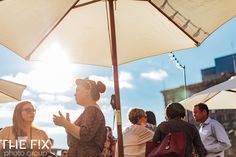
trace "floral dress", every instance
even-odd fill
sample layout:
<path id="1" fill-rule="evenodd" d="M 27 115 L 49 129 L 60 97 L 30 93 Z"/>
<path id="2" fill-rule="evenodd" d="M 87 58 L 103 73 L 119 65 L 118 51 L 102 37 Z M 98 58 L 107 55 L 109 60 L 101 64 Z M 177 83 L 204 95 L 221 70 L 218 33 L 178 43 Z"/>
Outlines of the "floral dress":
<path id="1" fill-rule="evenodd" d="M 80 116 L 75 122 L 74 124 L 78 126 L 80 126 L 80 139 L 78 139 L 73 136 L 69 134 L 68 135 L 68 144 L 69 148 L 68 153 L 68 157 L 100 157 L 103 149 L 104 143 L 106 139 L 105 119 L 103 114 L 99 108 L 95 106 L 88 106 Z"/>
<path id="2" fill-rule="evenodd" d="M 102 153 L 102 157 L 113 157 L 112 147 L 115 147 L 116 141 L 114 137 L 113 136 L 111 137 L 107 136 L 106 141 L 104 145 L 104 147 Z"/>

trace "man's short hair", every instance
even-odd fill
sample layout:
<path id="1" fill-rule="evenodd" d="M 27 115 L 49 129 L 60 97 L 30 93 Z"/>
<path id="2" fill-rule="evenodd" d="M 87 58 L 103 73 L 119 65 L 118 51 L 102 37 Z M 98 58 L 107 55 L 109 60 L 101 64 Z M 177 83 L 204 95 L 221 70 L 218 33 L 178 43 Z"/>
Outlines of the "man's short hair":
<path id="1" fill-rule="evenodd" d="M 69 150 L 64 149 L 61 150 L 61 154 L 62 156 L 65 152 L 67 155 L 68 151 Z"/>
<path id="2" fill-rule="evenodd" d="M 105 126 L 107 130 L 108 131 L 112 131 L 111 127 L 109 126 Z"/>
<path id="3" fill-rule="evenodd" d="M 169 119 L 173 119 L 177 117 L 180 118 L 184 118 L 185 116 L 185 108 L 179 103 L 175 102 L 170 104 L 166 107 L 166 114 Z"/>
<path id="4" fill-rule="evenodd" d="M 51 142 L 51 146 L 55 145 L 54 144 L 54 140 L 51 138 L 49 138 L 50 142 Z"/>
<path id="5" fill-rule="evenodd" d="M 136 108 L 132 108 L 134 109 L 130 109 L 128 115 L 128 117 L 131 123 L 133 124 L 137 124 L 139 120 L 143 117 L 146 117 L 145 111 L 142 109 Z"/>
<path id="6" fill-rule="evenodd" d="M 208 116 L 209 114 L 209 110 L 207 105 L 203 103 L 200 103 L 198 104 L 193 107 L 198 106 L 200 111 L 202 112 L 202 111 L 206 110 Z"/>

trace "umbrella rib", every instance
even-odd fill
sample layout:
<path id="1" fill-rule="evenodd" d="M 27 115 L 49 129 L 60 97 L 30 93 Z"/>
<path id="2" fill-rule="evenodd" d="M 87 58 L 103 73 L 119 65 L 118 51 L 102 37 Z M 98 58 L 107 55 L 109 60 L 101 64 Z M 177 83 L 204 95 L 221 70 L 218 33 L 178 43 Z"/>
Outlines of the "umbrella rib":
<path id="1" fill-rule="evenodd" d="M 88 2 L 87 2 L 77 5 L 74 6 L 74 8 L 82 7 L 83 6 L 91 4 L 97 2 L 102 1 L 100 0 L 93 0 Z"/>
<path id="2" fill-rule="evenodd" d="M 150 0 L 147 1 L 162 14 L 170 21 L 178 28 L 186 35 L 193 41 L 194 41 L 196 46 L 199 46 L 201 44 L 196 40 L 190 35 L 181 27 L 174 21 L 170 18 L 172 17 L 170 17 L 164 12 L 156 5 Z"/>
<path id="3" fill-rule="evenodd" d="M 68 9 L 70 10 L 66 10 L 68 11 L 57 21 L 59 22 L 56 22 L 56 23 L 46 34 L 35 47 L 29 54 L 26 58 L 28 60 L 29 60 L 31 56 L 34 52 L 42 43 L 51 33 L 61 22 L 72 9 L 74 9 L 74 8 L 76 5 L 80 0 L 78 0 Z"/>
<path id="4" fill-rule="evenodd" d="M 205 103 L 210 100 L 210 99 L 214 97 L 220 93 L 220 91 L 218 92 L 214 95 L 202 102 Z M 209 92 L 208 96 L 210 94 Z"/>
<path id="5" fill-rule="evenodd" d="M 227 90 L 225 91 L 236 93 L 236 91 L 234 90 Z"/>
<path id="6" fill-rule="evenodd" d="M 205 103 L 211 99 L 212 98 L 219 94 L 221 91 L 218 92 L 213 96 L 205 100 L 203 103 Z M 226 90 L 224 91 L 232 92 L 236 93 L 236 91 L 234 90 Z M 209 92 L 209 94 L 210 94 L 210 93 Z"/>

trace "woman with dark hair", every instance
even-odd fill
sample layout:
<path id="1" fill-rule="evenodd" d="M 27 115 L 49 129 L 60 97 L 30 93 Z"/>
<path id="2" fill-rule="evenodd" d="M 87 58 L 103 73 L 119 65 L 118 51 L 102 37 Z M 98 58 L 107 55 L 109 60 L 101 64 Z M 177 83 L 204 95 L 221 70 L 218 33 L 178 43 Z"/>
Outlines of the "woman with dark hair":
<path id="1" fill-rule="evenodd" d="M 112 131 L 111 127 L 107 126 L 106 127 L 107 131 L 106 142 L 105 142 L 102 154 L 102 157 L 114 157 L 115 155 L 115 150 L 116 140 L 112 133 Z"/>
<path id="2" fill-rule="evenodd" d="M 156 119 L 155 114 L 151 111 L 146 111 L 147 121 L 147 123 L 149 123 L 153 125 L 156 125 Z"/>
<path id="3" fill-rule="evenodd" d="M 183 106 L 179 103 L 172 103 L 167 106 L 166 111 L 167 121 L 165 121 L 158 125 L 157 130 L 156 128 L 155 134 L 153 138 L 153 141 L 158 143 L 162 141 L 166 135 L 170 134 L 168 133 L 179 132 L 185 132 L 186 136 L 187 136 L 186 141 L 185 157 L 192 157 L 193 149 L 193 145 L 199 157 L 204 157 L 206 154 L 206 152 L 197 129 L 194 125 L 183 120 L 181 119 L 185 117 L 185 110 Z"/>
<path id="4" fill-rule="evenodd" d="M 155 131 L 156 127 L 156 119 L 155 114 L 151 111 L 146 111 L 146 127 L 153 131 Z"/>
<path id="5" fill-rule="evenodd" d="M 97 103 L 100 98 L 100 93 L 104 93 L 107 87 L 100 81 L 96 82 L 92 80 L 85 78 L 87 79 L 77 79 L 76 82 L 77 87 L 76 90 L 75 97 L 77 104 L 80 104 L 84 109 L 83 113 L 79 117 L 73 124 L 70 120 L 68 112 L 65 118 L 59 110 L 59 115 L 54 115 L 53 120 L 56 125 L 61 126 L 65 128 L 68 135 L 68 144 L 69 148 L 68 153 L 68 157 L 92 157 L 101 156 L 101 155 L 106 137 L 105 119 L 103 114 L 100 108 Z"/>

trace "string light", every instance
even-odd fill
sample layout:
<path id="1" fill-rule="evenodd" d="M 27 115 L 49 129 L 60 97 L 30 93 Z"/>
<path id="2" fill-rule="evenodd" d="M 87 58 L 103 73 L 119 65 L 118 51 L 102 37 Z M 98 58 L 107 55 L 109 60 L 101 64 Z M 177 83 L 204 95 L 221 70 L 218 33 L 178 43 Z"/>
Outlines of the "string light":
<path id="1" fill-rule="evenodd" d="M 175 55 L 171 52 L 170 51 L 169 57 L 170 55 L 170 59 L 174 64 L 175 62 L 175 64 L 177 68 L 182 70 L 183 72 L 184 86 L 184 99 L 188 98 L 187 97 L 187 94 L 186 85 L 187 87 L 186 82 L 186 69 L 185 65 L 181 64 Z M 186 112 L 187 119 L 189 122 L 189 116 L 188 112 Z"/>
<path id="2" fill-rule="evenodd" d="M 175 63 L 175 64 L 178 69 L 185 70 L 185 65 L 181 64 L 174 54 L 173 54 L 171 51 L 169 55 L 172 62 Z"/>

